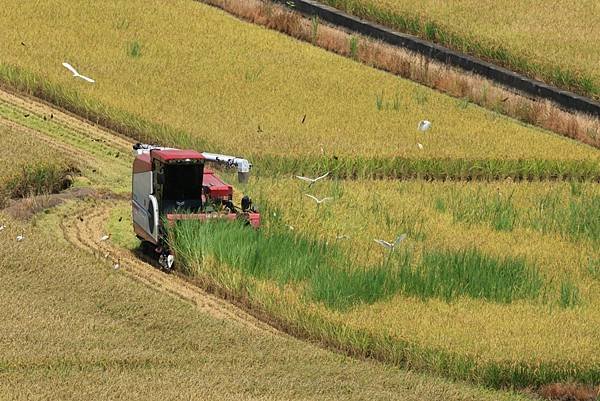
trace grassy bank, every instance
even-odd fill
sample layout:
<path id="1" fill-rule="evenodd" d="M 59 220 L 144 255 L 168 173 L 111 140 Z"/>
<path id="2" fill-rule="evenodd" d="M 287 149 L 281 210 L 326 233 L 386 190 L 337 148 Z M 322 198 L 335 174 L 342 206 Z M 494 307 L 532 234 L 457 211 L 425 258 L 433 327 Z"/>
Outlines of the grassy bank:
<path id="1" fill-rule="evenodd" d="M 595 99 L 600 99 L 600 76 L 597 69 L 598 59 L 594 55 L 598 54 L 597 43 L 588 39 L 600 35 L 594 23 L 581 25 L 575 22 L 591 17 L 597 20 L 600 10 L 593 1 L 582 2 L 575 5 L 565 1 L 558 2 L 550 9 L 540 13 L 543 7 L 539 4 L 530 1 L 512 2 L 509 6 L 491 1 L 483 2 L 475 1 L 438 3 L 433 1 L 361 0 L 322 0 L 322 2 L 363 18 L 377 22 L 397 30 L 414 35 L 487 60 L 523 74 Z"/>

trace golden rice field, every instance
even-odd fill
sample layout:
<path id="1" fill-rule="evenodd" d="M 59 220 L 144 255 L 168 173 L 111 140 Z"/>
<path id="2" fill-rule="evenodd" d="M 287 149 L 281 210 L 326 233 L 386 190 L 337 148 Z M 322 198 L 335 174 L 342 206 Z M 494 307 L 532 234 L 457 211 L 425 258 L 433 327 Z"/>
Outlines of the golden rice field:
<path id="1" fill-rule="evenodd" d="M 414 297 L 396 296 L 384 302 L 354 307 L 350 312 L 329 314 L 330 318 L 367 330 L 390 334 L 399 339 L 410 339 L 423 346 L 475 356 L 481 361 L 571 362 L 580 366 L 597 366 L 600 353 L 597 342 L 600 324 L 599 306 L 600 274 L 600 218 L 595 211 L 600 203 L 600 188 L 596 185 L 576 189 L 574 196 L 570 184 L 531 183 L 527 184 L 499 183 L 479 184 L 369 181 L 325 183 L 309 191 L 298 181 L 260 179 L 250 191 L 276 207 L 284 225 L 291 231 L 341 246 L 359 266 L 374 266 L 390 255 L 374 239 L 394 240 L 401 233 L 409 234 L 400 246 L 420 254 L 425 249 L 461 250 L 474 247 L 491 256 L 523 258 L 536 268 L 549 285 L 546 295 L 529 302 L 519 301 L 505 306 L 466 297 L 450 303 L 433 299 L 425 302 Z M 560 308 L 559 283 L 566 278 L 578 287 L 581 301 L 576 309 Z M 556 214 L 582 203 L 587 210 L 580 221 L 562 229 L 556 226 L 571 217 Z M 333 200 L 318 207 L 303 194 L 308 192 L 320 197 L 331 196 Z M 578 224 L 585 225 L 578 232 L 568 230 Z M 483 211 L 489 211 L 489 216 L 476 216 Z"/>
<path id="2" fill-rule="evenodd" d="M 430 375 L 398 370 L 368 361 L 360 361 L 338 355 L 294 339 L 211 314 L 160 287 L 152 287 L 132 279 L 127 264 L 115 270 L 110 259 L 98 258 L 73 245 L 70 219 L 81 222 L 76 216 L 102 208 L 102 203 L 89 201 L 81 204 L 71 202 L 33 217 L 31 221 L 14 220 L 0 209 L 0 297 L 3 319 L 0 328 L 0 395 L 16 400 L 47 399 L 79 400 L 83 396 L 91 398 L 120 398 L 147 400 L 183 397 L 213 399 L 362 399 L 389 399 L 390 394 L 410 400 L 467 400 L 478 399 L 526 400 L 525 396 L 506 391 L 494 391 L 467 384 L 455 383 Z M 3 166 L 45 160 L 46 155 L 55 161 L 73 154 L 86 154 L 87 164 L 78 180 L 78 186 L 89 182 L 95 189 L 114 184 L 114 177 L 100 173 L 110 163 L 121 181 L 127 181 L 127 173 L 113 155 L 120 147 L 106 148 L 112 142 L 88 141 L 103 135 L 101 130 L 84 131 L 85 125 L 63 125 L 62 117 L 56 116 L 52 125 L 38 115 L 31 114 L 20 122 L 16 131 L 0 131 L 10 159 L 2 159 Z M 23 110 L 2 103 L 0 114 L 2 123 L 9 123 L 24 116 Z M 94 232 L 129 233 L 130 224 L 116 219 L 107 227 L 94 226 Z M 54 140 L 49 146 L 41 147 L 39 142 L 47 134 Z M 23 131 L 34 126 L 38 133 Z M 23 241 L 16 241 L 17 235 L 24 235 Z M 80 239 L 94 240 L 78 233 Z M 92 135 L 86 139 L 81 132 Z"/>
<path id="3" fill-rule="evenodd" d="M 68 93 L 62 101 L 79 103 L 83 107 L 116 110 L 189 133 L 212 148 L 257 158 L 272 155 L 288 157 L 321 156 L 380 158 L 400 157 L 414 159 L 598 160 L 598 153 L 591 148 L 444 95 L 260 27 L 242 23 L 225 13 L 192 1 L 180 0 L 171 3 L 132 1 L 126 3 L 98 2 L 81 7 L 79 3 L 60 0 L 35 4 L 9 0 L 0 20 L 5 25 L 18 21 L 16 29 L 4 30 L 0 35 L 4 80 L 11 78 L 10 66 L 18 67 L 59 85 Z M 62 64 L 65 60 L 97 81 L 94 85 L 74 79 Z M 424 118 L 432 120 L 434 129 L 424 136 L 417 135 L 417 123 Z M 138 52 L 132 54 L 131 45 L 139 44 Z"/>
<path id="4" fill-rule="evenodd" d="M 139 138 L 245 156 L 256 163 L 253 181 L 241 190 L 252 195 L 263 212 L 264 230 L 253 232 L 241 227 L 181 226 L 175 234 L 182 270 L 265 312 L 293 334 L 303 335 L 353 354 L 383 359 L 395 364 L 496 387 L 527 387 L 559 381 L 598 382 L 600 253 L 599 189 L 598 184 L 561 181 L 569 169 L 599 169 L 600 151 L 485 110 L 257 26 L 243 23 L 220 11 L 192 1 L 147 1 L 79 3 L 55 0 L 35 5 L 8 0 L 0 22 L 19 21 L 17 29 L 0 31 L 0 80 L 115 127 L 125 127 Z M 529 182 L 495 181 L 489 183 L 374 180 L 336 180 L 338 176 L 358 178 L 361 171 L 378 168 L 387 166 L 384 173 L 364 176 L 472 179 L 472 170 L 489 169 L 488 179 L 510 176 L 520 179 L 551 178 L 556 181 Z M 307 189 L 292 173 L 322 172 L 330 168 L 346 171 Z M 408 235 L 392 254 L 374 242 L 375 237 L 392 241 L 400 232 Z M 93 85 L 75 79 L 60 65 L 65 60 L 96 81 Z M 419 119 L 431 119 L 434 128 L 426 134 L 416 132 Z M 393 158 L 407 159 L 406 174 L 394 174 Z M 121 206 L 106 227 L 118 231 L 116 222 L 130 206 Z M 525 172 L 504 174 L 503 163 L 517 163 Z M 305 194 L 333 198 L 317 207 Z M 115 231 L 114 240 L 130 246 L 136 242 Z M 123 161 L 114 162 L 115 170 L 125 171 Z M 457 172 L 444 175 L 455 164 Z M 412 169 L 427 173 L 409 175 Z"/>
<path id="5" fill-rule="evenodd" d="M 399 29 L 493 61 L 540 79 L 598 98 L 600 94 L 599 45 L 595 38 L 600 37 L 600 5 L 594 0 L 577 1 L 557 1 L 549 5 L 532 0 L 507 2 L 469 0 L 440 2 L 432 0 L 420 1 L 374 0 L 320 0 L 323 2 L 369 19 L 373 19 Z"/>

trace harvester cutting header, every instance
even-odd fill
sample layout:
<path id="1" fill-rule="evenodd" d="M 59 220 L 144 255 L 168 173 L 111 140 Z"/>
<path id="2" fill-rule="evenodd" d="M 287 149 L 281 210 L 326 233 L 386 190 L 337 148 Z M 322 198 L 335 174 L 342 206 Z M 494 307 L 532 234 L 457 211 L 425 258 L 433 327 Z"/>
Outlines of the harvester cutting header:
<path id="1" fill-rule="evenodd" d="M 179 220 L 198 220 L 203 221 L 213 218 L 231 220 L 243 220 L 254 227 L 260 226 L 260 215 L 254 209 L 249 197 L 243 196 L 240 207 L 233 205 L 233 187 L 225 183 L 211 170 L 205 167 L 206 161 L 237 169 L 239 182 L 246 182 L 252 165 L 248 160 L 232 156 L 162 147 L 138 143 L 133 146 L 134 156 L 132 186 L 132 215 L 135 234 L 142 242 L 144 248 L 152 250 L 158 257 L 159 264 L 166 269 L 172 269 L 174 258 L 169 249 L 165 224 L 170 225 L 175 224 Z"/>

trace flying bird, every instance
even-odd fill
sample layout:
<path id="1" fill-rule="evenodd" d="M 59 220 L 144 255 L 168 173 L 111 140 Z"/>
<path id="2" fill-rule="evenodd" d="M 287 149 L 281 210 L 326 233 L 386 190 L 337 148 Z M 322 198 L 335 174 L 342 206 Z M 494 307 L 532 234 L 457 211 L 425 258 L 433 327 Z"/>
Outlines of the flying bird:
<path id="1" fill-rule="evenodd" d="M 109 234 L 102 236 L 100 239 L 100 241 L 105 241 L 109 239 L 110 238 L 110 234 Z"/>
<path id="2" fill-rule="evenodd" d="M 431 127 L 432 123 L 430 121 L 426 120 L 423 120 L 419 122 L 418 126 L 418 130 L 422 132 L 424 132 L 428 131 Z"/>
<path id="3" fill-rule="evenodd" d="M 374 240 L 375 242 L 392 251 L 394 250 L 396 246 L 404 240 L 407 236 L 407 234 L 401 234 L 401 235 L 397 237 L 395 241 L 392 243 L 385 241 L 386 240 L 376 239 Z"/>
<path id="4" fill-rule="evenodd" d="M 297 178 L 304 181 L 309 182 L 309 187 L 311 186 L 318 181 L 326 177 L 331 173 L 329 172 L 328 172 L 323 175 L 316 178 L 312 178 L 300 176 L 296 176 L 296 178 Z"/>
<path id="5" fill-rule="evenodd" d="M 337 240 L 346 239 L 350 239 L 350 236 L 346 235 L 337 235 L 336 238 Z"/>
<path id="6" fill-rule="evenodd" d="M 80 78 L 88 82 L 93 83 L 96 81 L 88 77 L 82 75 L 72 66 L 68 63 L 64 62 L 61 64 L 70 71 L 72 72 L 73 76 L 73 77 Z"/>
<path id="7" fill-rule="evenodd" d="M 312 199 L 318 204 L 320 204 L 333 199 L 332 197 L 327 197 L 320 199 L 316 198 L 316 197 L 309 194 L 306 194 L 304 195 Z"/>
<path id="8" fill-rule="evenodd" d="M 5 225 L 1 225 L 0 227 L 0 231 L 3 231 L 5 229 Z"/>
<path id="9" fill-rule="evenodd" d="M 417 147 L 421 150 L 423 150 L 424 147 L 423 146 L 421 143 L 417 143 Z"/>
<path id="10" fill-rule="evenodd" d="M 18 235 L 16 238 L 17 241 L 19 242 L 23 240 L 24 239 L 24 235 L 20 234 L 22 235 Z"/>

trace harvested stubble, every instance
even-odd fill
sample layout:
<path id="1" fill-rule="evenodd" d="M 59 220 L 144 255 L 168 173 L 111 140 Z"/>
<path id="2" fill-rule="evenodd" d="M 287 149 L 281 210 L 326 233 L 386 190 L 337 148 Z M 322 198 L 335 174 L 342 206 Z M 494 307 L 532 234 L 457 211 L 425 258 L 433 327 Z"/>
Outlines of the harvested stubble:
<path id="1" fill-rule="evenodd" d="M 245 24 L 206 5 L 179 1 L 166 8 L 159 3 L 130 2 L 112 7 L 103 2 L 82 8 L 76 3 L 57 0 L 35 6 L 7 7 L 9 17 L 18 10 L 20 19 L 46 22 L 31 24 L 25 37 L 16 38 L 11 31 L 5 31 L 1 45 L 9 56 L 5 61 L 20 68 L 4 66 L 1 70 L 4 80 L 142 139 L 154 138 L 166 143 L 191 144 L 198 148 L 248 156 L 258 162 L 271 155 L 286 158 L 292 155 L 318 158 L 322 154 L 349 159 L 359 156 L 349 175 L 376 176 L 378 160 L 395 157 L 414 163 L 424 162 L 426 173 L 447 170 L 459 175 L 447 164 L 460 163 L 475 171 L 480 161 L 491 160 L 492 167 L 483 176 L 494 177 L 495 159 L 516 165 L 508 169 L 500 163 L 499 169 L 518 179 L 518 171 L 533 170 L 540 160 L 566 165 L 567 170 L 587 169 L 569 164 L 599 160 L 597 151 L 547 132 L 521 124 L 478 107 L 459 108 L 454 99 L 261 28 Z M 73 65 L 98 81 L 92 85 L 72 78 L 60 64 L 67 49 Z M 375 96 L 382 91 L 400 96 L 400 110 L 379 111 L 375 106 Z M 140 58 L 132 59 L 123 48 L 130 41 L 135 26 L 135 39 L 145 48 Z M 421 118 L 431 118 L 435 128 L 424 137 L 417 137 L 416 125 Z M 116 11 L 131 24 L 116 24 L 109 20 L 98 22 L 93 16 Z M 58 47 L 44 42 L 52 37 L 49 30 L 66 38 Z M 540 174 L 545 178 L 560 175 L 556 168 L 543 168 Z M 47 77 L 56 85 L 23 72 L 22 68 Z M 19 43 L 23 40 L 37 44 L 26 51 Z M 166 29 L 170 25 L 186 26 L 188 31 Z M 289 79 L 299 74 L 298 65 L 304 66 L 299 79 Z M 423 152 L 417 148 L 417 141 L 425 145 Z M 388 168 L 381 175 L 394 174 Z M 214 27 L 219 27 L 219 34 L 215 35 Z"/>
<path id="2" fill-rule="evenodd" d="M 352 360 L 312 346 L 289 337 L 274 335 L 205 313 L 162 288 L 151 288 L 112 268 L 111 263 L 96 258 L 65 241 L 59 228 L 63 212 L 69 212 L 63 208 L 59 213 L 40 216 L 35 227 L 11 220 L 0 212 L 0 221 L 7 226 L 0 234 L 0 306 L 2 313 L 0 359 L 0 393 L 3 398 L 19 400 L 44 399 L 79 400 L 83 398 L 108 399 L 125 397 L 131 400 L 193 399 L 198 398 L 215 400 L 298 399 L 316 398 L 325 400 L 354 399 L 388 400 L 391 394 L 409 400 L 525 400 L 524 396 L 505 391 L 492 391 L 431 376 L 389 368 L 366 361 Z M 18 234 L 26 235 L 22 242 L 13 241 Z"/>

